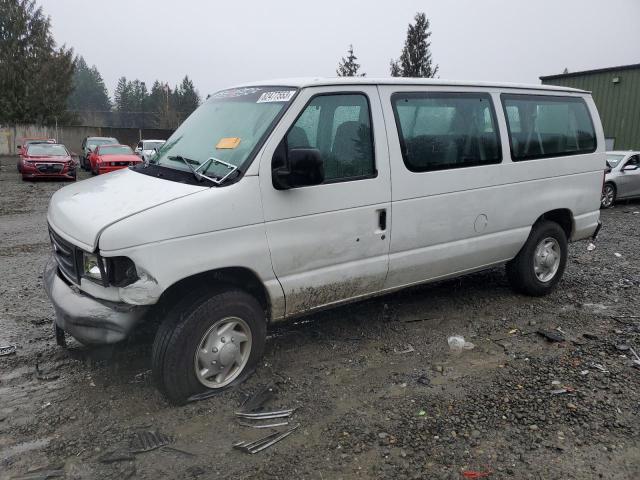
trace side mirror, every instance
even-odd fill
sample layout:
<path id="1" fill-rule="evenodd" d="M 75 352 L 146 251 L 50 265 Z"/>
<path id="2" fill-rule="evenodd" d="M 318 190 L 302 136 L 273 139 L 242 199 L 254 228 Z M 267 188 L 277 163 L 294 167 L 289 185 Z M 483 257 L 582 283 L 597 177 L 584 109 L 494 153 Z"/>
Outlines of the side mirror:
<path id="1" fill-rule="evenodd" d="M 639 168 L 638 165 L 625 165 L 622 170 L 625 171 L 633 171 L 638 169 Z"/>
<path id="2" fill-rule="evenodd" d="M 287 151 L 287 166 L 274 168 L 272 172 L 273 183 L 275 188 L 281 190 L 298 187 L 317 185 L 323 183 L 324 179 L 324 167 L 322 158 L 319 150 L 310 148 L 295 148 Z"/>

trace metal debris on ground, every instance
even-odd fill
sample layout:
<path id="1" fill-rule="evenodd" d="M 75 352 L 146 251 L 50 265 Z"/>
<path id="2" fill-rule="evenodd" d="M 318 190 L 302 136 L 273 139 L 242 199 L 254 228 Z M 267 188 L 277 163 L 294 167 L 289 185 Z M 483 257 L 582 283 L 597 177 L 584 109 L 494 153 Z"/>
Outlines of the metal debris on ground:
<path id="1" fill-rule="evenodd" d="M 142 432 L 138 432 L 131 442 L 131 446 L 130 451 L 134 453 L 141 453 L 150 451 L 167 445 L 173 442 L 172 438 L 160 432 L 154 431 L 144 431 Z"/>
<path id="2" fill-rule="evenodd" d="M 401 350 L 396 350 L 398 349 L 394 348 L 394 353 L 397 354 L 405 354 L 410 353 L 415 351 L 414 347 L 410 344 L 407 344 L 406 348 L 405 348 Z"/>
<path id="3" fill-rule="evenodd" d="M 595 250 L 596 248 L 596 247 L 595 243 L 591 242 L 589 242 L 587 246 L 587 251 L 589 251 L 590 252 Z"/>
<path id="4" fill-rule="evenodd" d="M 251 423 L 244 421 L 238 421 L 238 424 L 242 426 L 256 428 L 273 428 L 283 426 L 288 426 L 289 422 L 287 421 L 268 424 Z"/>
<path id="5" fill-rule="evenodd" d="M 235 412 L 235 416 L 243 420 L 238 423 L 243 426 L 257 428 L 269 428 L 283 426 L 287 426 L 290 421 L 278 421 L 266 424 L 260 422 L 264 420 L 281 419 L 288 419 L 294 413 L 296 409 L 286 409 L 274 411 L 264 411 L 264 405 L 275 396 L 276 391 L 274 385 L 270 384 L 262 388 L 255 394 L 247 399 L 241 406 L 240 410 Z"/>
<path id="6" fill-rule="evenodd" d="M 16 352 L 17 347 L 15 344 L 11 345 L 0 346 L 0 356 L 4 356 L 12 354 Z"/>
<path id="7" fill-rule="evenodd" d="M 296 408 L 283 410 L 267 412 L 248 413 L 242 412 L 235 412 L 236 416 L 241 418 L 255 420 L 259 420 L 281 418 L 287 418 L 291 416 L 295 412 Z"/>
<path id="8" fill-rule="evenodd" d="M 542 336 L 546 339 L 551 342 L 564 342 L 565 338 L 563 334 L 556 330 L 537 329 L 537 333 Z"/>
<path id="9" fill-rule="evenodd" d="M 275 432 L 252 442 L 240 441 L 234 443 L 233 448 L 240 450 L 246 453 L 255 454 L 271 446 L 287 437 L 300 426 L 299 424 L 283 432 Z"/>

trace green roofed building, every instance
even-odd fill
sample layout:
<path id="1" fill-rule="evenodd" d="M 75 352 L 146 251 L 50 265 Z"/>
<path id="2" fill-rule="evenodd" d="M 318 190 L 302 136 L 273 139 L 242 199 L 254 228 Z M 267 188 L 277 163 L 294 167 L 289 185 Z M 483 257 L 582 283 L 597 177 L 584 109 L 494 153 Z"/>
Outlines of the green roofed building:
<path id="1" fill-rule="evenodd" d="M 605 133 L 607 150 L 640 150 L 640 64 L 629 65 L 578 72 L 573 72 L 540 77 L 542 84 L 563 86 L 576 88 L 591 91 L 600 115 Z"/>

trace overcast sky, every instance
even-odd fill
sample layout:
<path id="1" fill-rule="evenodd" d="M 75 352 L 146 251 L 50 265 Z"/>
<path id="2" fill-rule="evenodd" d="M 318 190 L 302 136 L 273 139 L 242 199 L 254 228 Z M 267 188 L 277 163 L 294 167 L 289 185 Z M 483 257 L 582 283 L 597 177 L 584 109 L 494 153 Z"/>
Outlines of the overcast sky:
<path id="1" fill-rule="evenodd" d="M 315 0 L 108 0 L 38 0 L 52 20 L 53 35 L 59 44 L 65 43 L 98 67 L 111 94 L 119 77 L 144 80 L 149 87 L 156 78 L 174 85 L 188 73 L 202 95 L 239 83 L 272 78 L 307 76 L 333 76 L 338 62 L 352 43 L 363 71 L 369 76 L 388 76 L 389 59 L 399 57 L 408 25 L 417 11 L 424 11 L 431 21 L 433 58 L 440 67 L 439 76 L 444 79 L 476 80 L 539 83 L 538 76 L 563 72 L 564 67 L 574 71 L 640 62 L 640 0 Z"/>

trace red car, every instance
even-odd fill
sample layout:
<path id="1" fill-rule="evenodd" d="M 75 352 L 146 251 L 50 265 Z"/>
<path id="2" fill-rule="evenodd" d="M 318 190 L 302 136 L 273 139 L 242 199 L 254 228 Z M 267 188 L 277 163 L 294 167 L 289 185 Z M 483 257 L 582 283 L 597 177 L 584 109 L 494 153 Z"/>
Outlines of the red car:
<path id="1" fill-rule="evenodd" d="M 25 155 L 28 145 L 38 143 L 50 143 L 54 144 L 57 143 L 55 139 L 45 138 L 37 138 L 23 138 L 21 144 L 17 146 L 18 154 L 21 156 Z M 17 165 L 19 173 L 20 171 L 21 159 L 19 159 Z"/>
<path id="2" fill-rule="evenodd" d="M 19 168 L 23 180 L 41 178 L 56 178 L 72 180 L 76 181 L 76 164 L 71 155 L 64 145 L 60 144 L 44 142 L 45 143 L 30 143 L 24 149 L 24 153 L 20 155 Z"/>
<path id="3" fill-rule="evenodd" d="M 142 161 L 132 150 L 129 146 L 112 144 L 113 145 L 103 145 L 97 146 L 95 150 L 90 153 L 89 158 L 91 172 L 96 175 L 109 172 L 142 163 Z"/>

